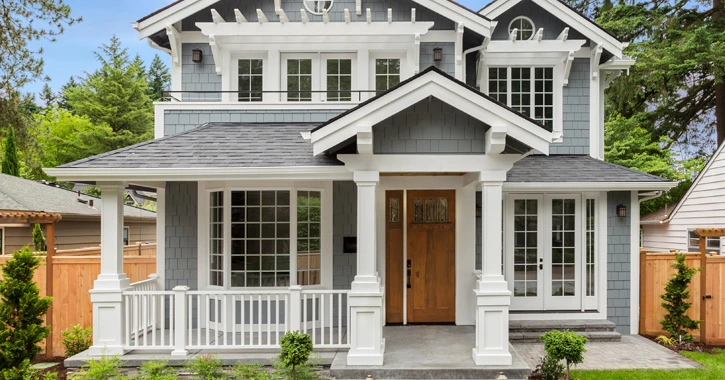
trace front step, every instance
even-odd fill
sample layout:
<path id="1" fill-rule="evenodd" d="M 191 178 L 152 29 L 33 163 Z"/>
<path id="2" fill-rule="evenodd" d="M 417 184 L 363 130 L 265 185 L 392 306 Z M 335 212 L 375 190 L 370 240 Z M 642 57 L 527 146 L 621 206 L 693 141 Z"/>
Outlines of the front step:
<path id="1" fill-rule="evenodd" d="M 565 331 L 567 330 L 576 332 L 587 337 L 589 341 L 606 342 L 616 342 L 621 340 L 621 334 L 616 331 L 616 325 L 612 322 L 605 320 L 562 320 L 558 321 L 509 321 L 509 338 L 511 342 L 541 342 L 539 336 L 548 331 L 555 330 Z"/>

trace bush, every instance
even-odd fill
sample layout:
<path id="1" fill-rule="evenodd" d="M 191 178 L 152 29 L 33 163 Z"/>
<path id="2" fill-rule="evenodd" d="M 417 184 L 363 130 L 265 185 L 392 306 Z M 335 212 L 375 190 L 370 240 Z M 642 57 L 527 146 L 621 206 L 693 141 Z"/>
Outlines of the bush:
<path id="1" fill-rule="evenodd" d="M 105 356 L 97 360 L 92 360 L 82 367 L 81 372 L 71 377 L 74 380 L 104 380 L 109 379 L 120 380 L 127 379 L 127 377 L 120 374 L 121 359 L 115 356 L 110 358 Z"/>
<path id="2" fill-rule="evenodd" d="M 0 370 L 0 380 L 39 380 L 39 371 L 33 368 L 30 364 L 30 360 L 24 360 L 21 364 L 15 367 L 11 368 L 7 368 Z"/>
<path id="3" fill-rule="evenodd" d="M 560 360 L 553 359 L 550 355 L 546 355 L 540 359 L 540 362 L 529 378 L 531 380 L 559 380 L 564 374 L 565 369 L 563 365 Z"/>
<path id="4" fill-rule="evenodd" d="M 194 374 L 194 379 L 202 380 L 206 380 L 227 379 L 226 375 L 222 369 L 222 365 L 220 360 L 211 355 L 202 355 L 188 362 L 187 361 L 186 369 Z"/>
<path id="5" fill-rule="evenodd" d="M 34 248 L 36 252 L 42 252 L 46 251 L 46 241 L 40 224 L 35 224 L 32 234 L 33 238 Z"/>
<path id="6" fill-rule="evenodd" d="M 685 262 L 686 256 L 680 253 L 675 255 L 676 262 L 671 267 L 677 271 L 665 286 L 665 294 L 661 295 L 663 301 L 661 305 L 668 312 L 664 319 L 660 322 L 663 328 L 673 337 L 677 339 L 679 343 L 692 341 L 693 337 L 687 330 L 693 330 L 697 329 L 699 325 L 699 321 L 693 320 L 686 314 L 692 304 L 686 301 L 690 295 L 689 286 L 692 279 L 699 269 L 691 268 L 687 266 Z"/>
<path id="7" fill-rule="evenodd" d="M 2 267 L 3 280 L 0 280 L 0 368 L 17 368 L 25 361 L 34 359 L 41 349 L 37 344 L 49 335 L 50 329 L 44 325 L 44 317 L 50 306 L 52 299 L 48 297 L 40 297 L 37 285 L 33 280 L 34 273 L 40 264 L 40 259 L 32 253 L 30 248 L 26 247 L 13 254 L 13 258 Z"/>
<path id="8" fill-rule="evenodd" d="M 557 363 L 564 359 L 566 366 L 566 371 L 565 378 L 570 380 L 570 370 L 572 364 L 576 365 L 583 361 L 583 355 L 586 351 L 584 346 L 587 341 L 587 338 L 571 331 L 562 332 L 557 330 L 552 330 L 542 335 L 541 338 L 544 342 L 544 346 L 546 354 L 549 358 Z"/>
<path id="9" fill-rule="evenodd" d="M 285 370 L 289 379 L 294 380 L 298 380 L 298 368 L 307 365 L 313 349 L 313 344 L 310 335 L 295 331 L 286 333 L 281 340 L 281 350 L 278 359 L 278 367 Z"/>
<path id="10" fill-rule="evenodd" d="M 262 365 L 252 364 L 244 364 L 240 363 L 233 367 L 232 370 L 233 378 L 241 380 L 273 380 L 274 378 L 271 373 L 265 370 Z"/>
<path id="11" fill-rule="evenodd" d="M 67 329 L 62 332 L 62 343 L 65 347 L 65 351 L 66 357 L 71 357 L 88 349 L 92 343 L 92 327 L 84 328 L 79 324 Z"/>
<path id="12" fill-rule="evenodd" d="M 140 369 L 139 376 L 135 379 L 142 380 L 177 380 L 179 377 L 174 370 L 169 367 L 167 361 L 149 361 L 142 364 Z"/>

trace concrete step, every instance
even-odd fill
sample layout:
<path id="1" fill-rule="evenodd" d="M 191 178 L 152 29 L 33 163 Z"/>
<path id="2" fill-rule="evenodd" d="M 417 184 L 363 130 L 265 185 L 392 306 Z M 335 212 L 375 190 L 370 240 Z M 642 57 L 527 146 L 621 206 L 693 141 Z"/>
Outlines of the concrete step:
<path id="1" fill-rule="evenodd" d="M 442 368 L 419 368 L 397 369 L 369 368 L 371 369 L 331 369 L 330 374 L 331 378 L 340 380 L 347 379 L 351 380 L 354 379 L 364 380 L 370 374 L 375 380 L 392 379 L 400 380 L 405 379 L 411 380 L 428 379 L 495 379 L 501 372 L 509 379 L 525 379 L 531 374 L 531 370 L 527 367 L 518 368 L 514 369 L 496 368 L 464 369 L 460 368 Z"/>
<path id="2" fill-rule="evenodd" d="M 587 337 L 590 342 L 617 342 L 621 340 L 621 334 L 617 332 L 606 331 L 604 332 L 598 332 L 576 332 L 579 334 Z M 517 342 L 538 343 L 542 342 L 540 336 L 545 332 L 518 332 L 509 334 L 509 340 L 512 342 Z"/>
<path id="3" fill-rule="evenodd" d="M 509 321 L 509 332 L 544 332 L 552 330 L 558 330 L 562 331 L 569 330 L 577 332 L 612 332 L 616 331 L 616 324 L 607 320 L 565 320 L 561 321 Z"/>

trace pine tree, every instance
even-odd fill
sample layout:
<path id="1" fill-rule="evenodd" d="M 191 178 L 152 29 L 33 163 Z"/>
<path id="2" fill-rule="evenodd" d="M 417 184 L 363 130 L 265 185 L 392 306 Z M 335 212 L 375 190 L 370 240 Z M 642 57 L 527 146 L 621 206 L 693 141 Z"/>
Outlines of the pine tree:
<path id="1" fill-rule="evenodd" d="M 39 96 L 45 107 L 46 108 L 50 108 L 57 104 L 58 100 L 58 96 L 51 88 L 48 83 L 45 83 L 43 87 Z"/>
<path id="2" fill-rule="evenodd" d="M 5 150 L 4 157 L 2 163 L 2 173 L 18 177 L 20 177 L 20 169 L 16 143 L 15 138 L 14 130 L 11 126 L 8 129 L 8 134 L 6 138 L 5 146 Z"/>
<path id="3" fill-rule="evenodd" d="M 26 360 L 31 360 L 42 350 L 37 344 L 49 335 L 50 329 L 44 325 L 44 316 L 47 312 L 52 301 L 51 297 L 40 297 L 38 285 L 33 281 L 33 274 L 40 264 L 40 259 L 31 252 L 30 248 L 26 247 L 13 253 L 13 258 L 2 267 L 3 278 L 0 282 L 0 369 L 15 368 Z"/>
<path id="4" fill-rule="evenodd" d="M 70 105 L 68 102 L 68 92 L 72 89 L 76 88 L 80 85 L 75 81 L 74 76 L 71 76 L 66 84 L 62 86 L 59 96 L 58 106 L 65 110 L 70 110 Z"/>
<path id="5" fill-rule="evenodd" d="M 147 76 L 148 84 L 149 87 L 148 92 L 149 97 L 154 101 L 158 101 L 162 99 L 163 91 L 169 90 L 171 77 L 168 69 L 162 60 L 157 54 L 155 56 L 149 68 Z"/>
<path id="6" fill-rule="evenodd" d="M 671 267 L 677 271 L 665 286 L 665 294 L 661 295 L 663 301 L 661 305 L 668 313 L 660 323 L 665 331 L 669 332 L 671 336 L 678 339 L 679 343 L 692 341 L 692 335 L 686 331 L 698 329 L 699 321 L 693 320 L 686 314 L 691 305 L 687 300 L 690 296 L 689 285 L 692 279 L 699 269 L 687 267 L 685 254 L 676 254 L 675 258 L 676 262 Z"/>
<path id="7" fill-rule="evenodd" d="M 46 240 L 42 229 L 40 225 L 36 223 L 33 230 L 33 240 L 35 252 L 42 252 L 46 251 Z"/>

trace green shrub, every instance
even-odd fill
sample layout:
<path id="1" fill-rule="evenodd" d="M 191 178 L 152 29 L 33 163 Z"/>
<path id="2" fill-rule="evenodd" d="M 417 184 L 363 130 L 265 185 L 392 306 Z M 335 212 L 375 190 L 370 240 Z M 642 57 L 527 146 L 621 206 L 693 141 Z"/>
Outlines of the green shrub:
<path id="1" fill-rule="evenodd" d="M 281 350 L 278 359 L 278 367 L 285 369 L 287 373 L 286 377 L 292 380 L 298 380 L 298 368 L 307 365 L 313 349 L 313 344 L 310 335 L 295 331 L 286 333 L 281 340 Z"/>
<path id="2" fill-rule="evenodd" d="M 564 374 L 565 369 L 563 365 L 560 360 L 553 359 L 550 355 L 546 355 L 540 360 L 540 364 L 537 366 L 538 374 L 538 379 L 543 380 L 559 380 Z"/>
<path id="3" fill-rule="evenodd" d="M 50 329 L 44 325 L 44 317 L 50 306 L 52 299 L 48 297 L 40 297 L 37 285 L 33 280 L 34 271 L 40 266 L 40 259 L 32 253 L 30 248 L 26 247 L 13 254 L 13 258 L 2 267 L 3 280 L 0 280 L 0 369 L 18 368 L 24 361 L 33 359 L 42 350 L 37 344 L 49 335 Z"/>
<path id="4" fill-rule="evenodd" d="M 44 374 L 43 379 L 44 380 L 58 380 L 58 373 L 56 372 L 48 372 Z"/>
<path id="5" fill-rule="evenodd" d="M 233 367 L 232 370 L 233 378 L 241 380 L 274 380 L 274 376 L 269 372 L 264 369 L 262 365 L 254 364 L 244 364 L 240 363 Z"/>
<path id="6" fill-rule="evenodd" d="M 116 356 L 110 357 L 103 356 L 98 360 L 92 360 L 88 362 L 82 367 L 81 371 L 69 378 L 76 380 L 104 380 L 109 379 L 122 380 L 128 378 L 120 374 L 121 359 Z"/>
<path id="7" fill-rule="evenodd" d="M 62 333 L 62 337 L 61 341 L 65 348 L 65 353 L 66 357 L 71 357 L 88 349 L 92 343 L 92 327 L 84 328 L 79 324 L 69 329 L 65 329 Z"/>
<path id="8" fill-rule="evenodd" d="M 175 380 L 179 378 L 175 371 L 169 366 L 167 361 L 150 361 L 148 362 L 144 362 L 141 366 L 139 374 L 136 378 L 138 380 Z"/>
<path id="9" fill-rule="evenodd" d="M 694 337 L 686 331 L 698 329 L 699 321 L 692 320 L 687 314 L 688 309 L 691 307 L 691 303 L 686 302 L 690 295 L 689 286 L 692 279 L 699 269 L 688 267 L 685 262 L 686 258 L 685 254 L 680 253 L 675 255 L 676 262 L 671 267 L 677 271 L 667 283 L 665 289 L 665 294 L 660 295 L 663 301 L 661 305 L 667 312 L 664 319 L 660 322 L 664 330 L 680 342 L 691 342 Z"/>
<path id="10" fill-rule="evenodd" d="M 556 330 L 552 330 L 542 335 L 541 338 L 544 342 L 544 346 L 546 354 L 550 359 L 559 362 L 564 359 L 566 366 L 566 379 L 571 379 L 570 374 L 571 365 L 580 364 L 583 360 L 583 355 L 586 351 L 584 346 L 587 341 L 587 338 L 574 332 L 569 331 L 563 332 Z"/>
<path id="11" fill-rule="evenodd" d="M 42 252 L 46 251 L 46 240 L 41 227 L 40 224 L 35 224 L 32 235 L 33 237 L 34 248 L 36 252 Z"/>
<path id="12" fill-rule="evenodd" d="M 24 360 L 20 365 L 11 368 L 7 368 L 0 370 L 0 380 L 39 380 L 39 371 L 31 366 L 30 360 Z"/>
<path id="13" fill-rule="evenodd" d="M 202 380 L 206 380 L 227 379 L 226 375 L 222 369 L 222 365 L 220 360 L 211 355 L 202 355 L 186 363 L 186 369 L 194 374 L 194 379 Z"/>

